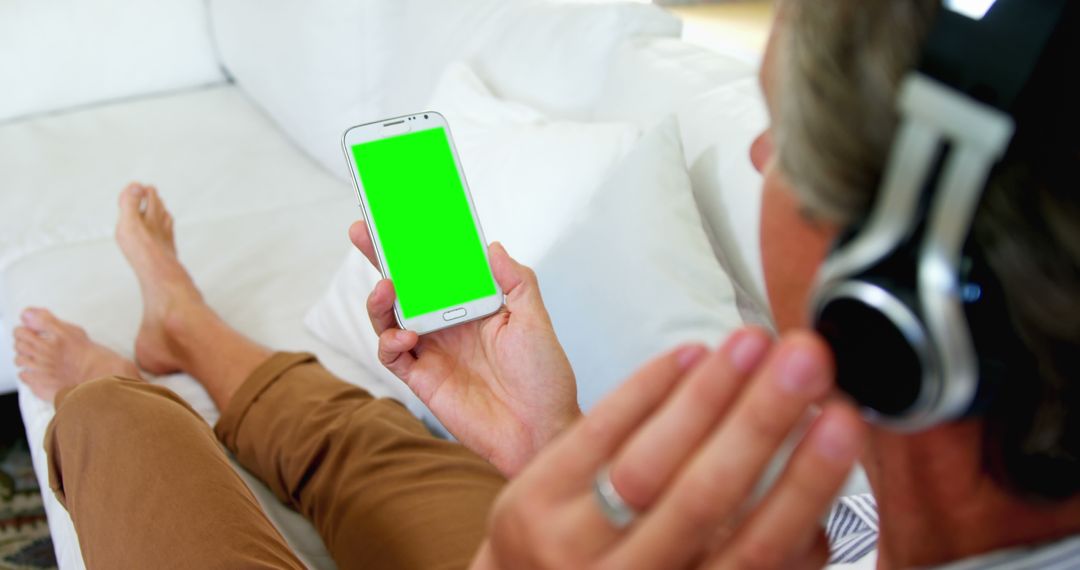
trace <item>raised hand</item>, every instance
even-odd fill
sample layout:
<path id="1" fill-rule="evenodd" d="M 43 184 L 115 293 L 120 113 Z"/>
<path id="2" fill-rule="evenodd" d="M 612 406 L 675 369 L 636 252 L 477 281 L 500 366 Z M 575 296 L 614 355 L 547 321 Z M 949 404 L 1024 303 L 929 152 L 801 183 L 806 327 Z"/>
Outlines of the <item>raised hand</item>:
<path id="1" fill-rule="evenodd" d="M 853 406 L 838 400 L 826 401 L 832 390 L 832 362 L 824 343 L 811 333 L 795 333 L 773 346 L 765 332 L 751 329 L 738 332 L 719 351 L 709 352 L 699 345 L 682 348 L 652 361 L 536 457 L 502 494 L 492 514 L 491 533 L 473 568 L 502 569 L 821 568 L 830 554 L 820 522 L 861 451 L 866 429 Z M 818 405 L 822 406 L 776 483 L 760 501 L 752 500 L 754 489 L 787 437 Z M 607 492 L 596 493 L 597 480 Z"/>

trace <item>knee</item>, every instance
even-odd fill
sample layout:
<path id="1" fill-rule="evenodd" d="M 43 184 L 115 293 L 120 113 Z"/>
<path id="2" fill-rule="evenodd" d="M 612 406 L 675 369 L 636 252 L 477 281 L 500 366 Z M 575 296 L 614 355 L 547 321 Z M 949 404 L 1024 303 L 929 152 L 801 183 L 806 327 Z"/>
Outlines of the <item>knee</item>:
<path id="1" fill-rule="evenodd" d="M 59 395 L 56 402 L 57 411 L 75 411 L 83 409 L 94 409 L 103 407 L 123 397 L 127 391 L 132 389 L 128 386 L 135 381 L 117 376 L 110 376 L 82 383 Z"/>
<path id="2" fill-rule="evenodd" d="M 108 377 L 81 384 L 60 394 L 56 401 L 56 411 L 46 433 L 45 443 L 50 459 L 50 480 L 54 490 L 59 493 L 61 488 L 59 475 L 62 456 L 69 458 L 64 463 L 70 462 L 70 454 L 91 447 L 93 442 L 112 441 L 109 435 L 115 431 L 127 431 L 143 420 L 140 403 L 130 403 L 131 395 L 135 391 L 131 385 L 133 381 L 117 377 Z"/>
<path id="3" fill-rule="evenodd" d="M 107 423 L 143 422 L 149 420 L 166 418 L 185 408 L 191 409 L 168 389 L 137 380 L 114 376 L 102 378 L 81 384 L 68 392 L 57 402 L 56 421 L 86 426 Z"/>

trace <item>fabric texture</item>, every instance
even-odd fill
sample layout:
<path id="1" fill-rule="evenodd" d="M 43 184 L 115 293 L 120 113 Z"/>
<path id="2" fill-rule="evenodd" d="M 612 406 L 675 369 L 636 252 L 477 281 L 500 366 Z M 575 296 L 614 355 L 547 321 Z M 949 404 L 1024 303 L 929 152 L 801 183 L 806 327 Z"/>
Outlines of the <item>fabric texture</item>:
<path id="1" fill-rule="evenodd" d="M 241 464 L 269 486 L 278 498 L 311 520 L 340 568 L 452 569 L 466 567 L 485 536 L 487 514 L 505 480 L 491 465 L 460 445 L 436 438 L 397 401 L 372 398 L 367 392 L 335 378 L 310 355 L 303 353 L 277 353 L 255 371 L 236 394 L 214 430 Z"/>
<path id="2" fill-rule="evenodd" d="M 96 0 L 90 3 L 71 0 L 6 0 L 0 3 L 0 82 L 3 92 L 0 102 L 0 123 L 43 113 L 52 113 L 70 108 L 224 82 L 226 78 L 219 67 L 207 25 L 206 5 L 202 0 L 158 0 L 151 2 L 136 0 Z"/>
<path id="3" fill-rule="evenodd" d="M 826 532 L 832 553 L 829 563 L 829 570 L 869 570 L 876 567 L 879 520 L 876 501 L 870 493 L 840 497 L 826 521 Z M 955 562 L 930 567 L 926 570 L 1072 570 L 1080 567 L 1080 536 L 1076 535 L 1058 540 L 1015 548 L 1009 548 L 969 557 Z"/>
<path id="4" fill-rule="evenodd" d="M 623 122 L 582 122 L 555 118 L 522 103 L 497 97 L 471 68 L 456 62 L 448 67 L 429 104 L 447 118 L 486 237 L 491 241 L 500 241 L 517 260 L 528 265 L 535 264 L 561 234 L 604 181 L 609 172 L 636 143 L 640 133 L 636 126 Z"/>
<path id="5" fill-rule="evenodd" d="M 334 174 L 345 180 L 348 172 L 342 161 L 341 135 L 349 126 L 422 111 L 449 62 L 466 59 L 501 96 L 523 101 L 546 112 L 587 119 L 618 44 L 629 38 L 641 36 L 678 37 L 680 21 L 658 7 L 631 4 L 582 6 L 532 0 L 365 0 L 354 2 L 339 0 L 265 3 L 254 0 L 213 0 L 210 5 L 214 35 L 226 68 L 258 105 L 264 108 L 301 147 Z"/>
<path id="6" fill-rule="evenodd" d="M 671 118 L 643 137 L 631 152 L 611 170 L 601 188 L 535 268 L 552 321 L 577 376 L 579 399 L 584 409 L 589 409 L 651 357 L 685 342 L 701 342 L 712 347 L 743 324 L 735 307 L 732 283 L 714 257 L 685 170 L 678 124 Z"/>
<path id="7" fill-rule="evenodd" d="M 734 282 L 740 312 L 745 320 L 770 327 L 772 320 L 766 292 L 760 250 L 760 221 L 762 178 L 751 162 L 749 153 L 752 142 L 768 125 L 767 111 L 755 77 L 748 77 L 717 88 L 688 102 L 676 112 L 682 134 L 686 161 L 695 198 L 701 211 L 707 233 L 715 255 Z"/>
<path id="8" fill-rule="evenodd" d="M 230 465 L 214 434 L 189 406 L 169 390 L 137 380 L 107 377 L 61 391 L 57 396 L 57 412 L 45 438 L 49 453 L 50 487 L 69 513 L 79 534 L 82 555 L 88 568 L 151 568 L 161 560 L 180 561 L 198 568 L 304 568 L 266 516 L 254 496 Z"/>
<path id="9" fill-rule="evenodd" d="M 341 149 L 341 135 L 350 126 L 381 119 L 386 64 L 393 46 L 386 42 L 386 8 L 399 0 L 315 0 L 266 2 L 258 0 L 210 0 L 209 7 L 213 34 L 225 67 L 242 90 L 277 123 L 299 147 L 341 180 L 348 180 Z"/>
<path id="10" fill-rule="evenodd" d="M 831 550 L 830 564 L 850 564 L 858 562 L 876 549 L 879 530 L 879 525 L 876 502 L 872 494 L 860 494 L 841 497 L 836 503 L 826 523 L 826 532 Z"/>
<path id="11" fill-rule="evenodd" d="M 588 119 L 612 63 L 617 45 L 636 37 L 679 37 L 682 21 L 659 7 L 625 2 L 580 4 L 539 0 L 394 0 L 387 2 L 385 33 L 389 66 L 384 85 L 388 116 L 415 112 L 427 102 L 447 65 L 460 60 L 471 65 L 498 96 L 527 104 L 547 114 L 578 120 Z"/>
<path id="12" fill-rule="evenodd" d="M 87 566 L 103 568 L 154 567 L 157 560 L 174 560 L 198 568 L 304 568 L 229 463 L 218 439 L 282 501 L 313 521 L 339 568 L 464 568 L 471 561 L 485 534 L 487 513 L 505 481 L 493 467 L 461 446 L 433 437 L 400 403 L 378 398 L 333 376 L 309 353 L 276 353 L 258 367 L 236 392 L 213 432 L 186 403 L 168 389 L 140 381 L 112 378 L 94 381 L 61 392 L 57 398 L 57 413 L 47 435 L 51 487 L 73 517 Z"/>
<path id="13" fill-rule="evenodd" d="M 758 65 L 750 65 L 743 61 L 672 37 L 642 36 L 628 39 L 617 46 L 608 73 L 594 107 L 592 119 L 598 121 L 631 120 L 643 128 L 652 128 L 673 112 L 693 100 L 730 82 L 754 76 Z M 722 136 L 723 128 L 714 130 L 717 137 Z"/>

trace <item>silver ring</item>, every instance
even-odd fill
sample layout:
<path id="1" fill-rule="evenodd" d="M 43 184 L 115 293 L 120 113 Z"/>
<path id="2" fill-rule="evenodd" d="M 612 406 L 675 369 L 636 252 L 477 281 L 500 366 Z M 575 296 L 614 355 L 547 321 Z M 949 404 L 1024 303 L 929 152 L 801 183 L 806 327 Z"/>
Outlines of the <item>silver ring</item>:
<path id="1" fill-rule="evenodd" d="M 616 529 L 623 529 L 633 522 L 637 515 L 634 509 L 627 505 L 625 501 L 615 488 L 610 477 L 610 468 L 606 465 L 597 474 L 594 481 L 594 496 L 603 515 Z"/>

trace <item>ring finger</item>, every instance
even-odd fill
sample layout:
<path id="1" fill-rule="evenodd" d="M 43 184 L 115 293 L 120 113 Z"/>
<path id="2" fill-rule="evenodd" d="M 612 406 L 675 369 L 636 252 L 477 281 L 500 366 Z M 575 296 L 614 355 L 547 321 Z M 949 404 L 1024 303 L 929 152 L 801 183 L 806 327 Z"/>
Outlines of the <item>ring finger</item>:
<path id="1" fill-rule="evenodd" d="M 706 356 L 689 374 L 651 416 L 641 423 L 616 454 L 610 469 L 610 483 L 621 500 L 638 512 L 648 507 L 689 456 L 696 450 L 739 393 L 745 379 L 762 360 L 770 344 L 769 334 L 757 329 L 745 329 L 734 334 L 721 349 Z M 625 533 L 607 518 L 596 501 L 600 500 L 594 479 L 586 491 L 566 511 L 570 520 L 566 528 L 575 529 L 590 528 L 599 530 L 588 534 L 588 540 L 575 536 L 564 537 L 564 543 L 574 545 L 574 552 L 591 558 L 605 551 Z"/>

